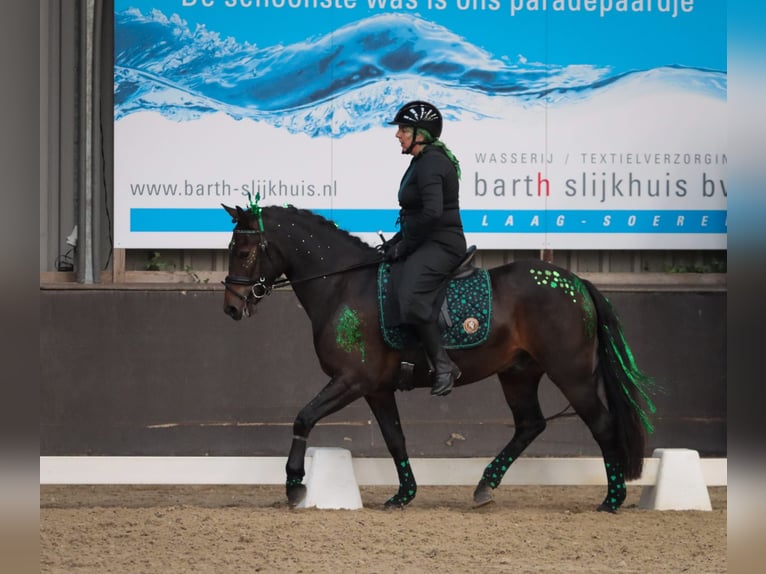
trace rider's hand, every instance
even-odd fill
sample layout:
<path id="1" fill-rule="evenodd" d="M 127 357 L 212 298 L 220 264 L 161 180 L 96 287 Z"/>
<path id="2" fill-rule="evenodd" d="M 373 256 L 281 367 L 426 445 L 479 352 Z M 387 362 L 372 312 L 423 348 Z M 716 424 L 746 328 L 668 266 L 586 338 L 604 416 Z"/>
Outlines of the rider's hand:
<path id="1" fill-rule="evenodd" d="M 388 262 L 392 262 L 402 258 L 406 255 L 405 247 L 403 241 L 399 241 L 395 242 L 389 242 L 385 244 L 383 248 L 383 252 L 384 260 Z"/>

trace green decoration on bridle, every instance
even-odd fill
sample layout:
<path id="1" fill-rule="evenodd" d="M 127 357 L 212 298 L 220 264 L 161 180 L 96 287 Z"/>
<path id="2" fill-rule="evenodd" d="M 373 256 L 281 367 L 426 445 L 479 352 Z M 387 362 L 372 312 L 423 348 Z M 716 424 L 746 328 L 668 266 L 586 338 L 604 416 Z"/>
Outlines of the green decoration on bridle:
<path id="1" fill-rule="evenodd" d="M 258 218 L 259 228 L 262 233 L 264 231 L 264 227 L 262 215 L 262 208 L 259 204 L 260 198 L 260 194 L 258 191 L 255 195 L 255 199 L 253 202 L 252 195 L 247 191 L 248 203 L 248 210 L 254 215 Z"/>

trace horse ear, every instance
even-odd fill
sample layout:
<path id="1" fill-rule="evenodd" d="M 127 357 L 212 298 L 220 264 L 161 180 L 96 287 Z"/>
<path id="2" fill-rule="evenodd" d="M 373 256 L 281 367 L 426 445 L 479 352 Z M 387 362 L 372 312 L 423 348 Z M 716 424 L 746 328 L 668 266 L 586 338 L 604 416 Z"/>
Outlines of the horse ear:
<path id="1" fill-rule="evenodd" d="M 226 204 L 221 204 L 222 206 L 232 218 L 232 222 L 236 222 L 240 219 L 240 214 L 242 210 L 238 207 L 236 209 L 225 205 Z"/>

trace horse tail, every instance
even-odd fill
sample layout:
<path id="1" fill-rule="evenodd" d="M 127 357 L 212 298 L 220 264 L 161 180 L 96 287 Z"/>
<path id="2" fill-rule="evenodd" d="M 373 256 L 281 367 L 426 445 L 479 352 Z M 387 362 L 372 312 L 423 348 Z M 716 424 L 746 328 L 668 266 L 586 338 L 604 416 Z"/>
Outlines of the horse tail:
<path id="1" fill-rule="evenodd" d="M 653 386 L 653 381 L 638 368 L 623 332 L 619 319 L 607 298 L 589 281 L 581 279 L 585 285 L 595 306 L 598 341 L 598 364 L 597 373 L 602 379 L 608 408 L 612 416 L 614 430 L 625 477 L 628 480 L 640 478 L 642 471 L 647 432 L 652 433 L 654 429 L 650 419 L 650 413 L 655 413 L 656 409 L 648 393 Z"/>

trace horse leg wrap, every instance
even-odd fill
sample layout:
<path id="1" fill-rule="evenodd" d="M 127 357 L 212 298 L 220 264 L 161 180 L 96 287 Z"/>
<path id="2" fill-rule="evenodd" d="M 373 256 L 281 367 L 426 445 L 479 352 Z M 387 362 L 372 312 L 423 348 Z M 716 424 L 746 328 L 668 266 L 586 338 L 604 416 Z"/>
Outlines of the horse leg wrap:
<path id="1" fill-rule="evenodd" d="M 493 489 L 495 489 L 501 482 L 508 469 L 514 460 L 512 456 L 501 453 L 487 466 L 481 479 Z"/>
<path id="2" fill-rule="evenodd" d="M 397 461 L 397 472 L 399 479 L 399 491 L 385 503 L 386 508 L 397 507 L 402 507 L 408 504 L 415 496 L 417 490 L 417 486 L 411 469 L 409 460 Z"/>
<path id="3" fill-rule="evenodd" d="M 627 493 L 623 470 L 620 463 L 613 461 L 605 461 L 605 465 L 608 489 L 607 496 L 598 508 L 599 511 L 603 511 L 615 513 L 625 500 Z"/>
<path id="4" fill-rule="evenodd" d="M 290 507 L 295 507 L 305 498 L 307 490 L 306 486 L 302 484 L 305 471 L 303 464 L 303 457 L 305 454 L 305 439 L 296 441 L 303 447 L 298 449 L 297 463 L 291 463 L 292 451 L 286 467 L 286 477 L 285 488 L 286 494 Z"/>
<path id="5" fill-rule="evenodd" d="M 302 477 L 296 477 L 292 478 L 287 478 L 286 483 L 286 487 L 288 488 L 296 486 L 302 484 Z"/>
<path id="6" fill-rule="evenodd" d="M 302 469 L 299 471 L 287 469 L 286 478 L 286 487 L 288 491 L 294 487 L 301 486 L 302 482 L 305 475 L 305 470 Z"/>
<path id="7" fill-rule="evenodd" d="M 293 468 L 288 464 L 286 467 L 286 486 L 288 489 L 291 487 L 297 486 L 301 484 L 305 475 L 305 470 L 302 465 L 300 469 Z"/>
<path id="8" fill-rule="evenodd" d="M 288 477 L 286 481 L 286 487 L 285 489 L 289 507 L 293 508 L 300 504 L 305 499 L 307 491 L 307 487 L 302 484 L 302 477 Z"/>

